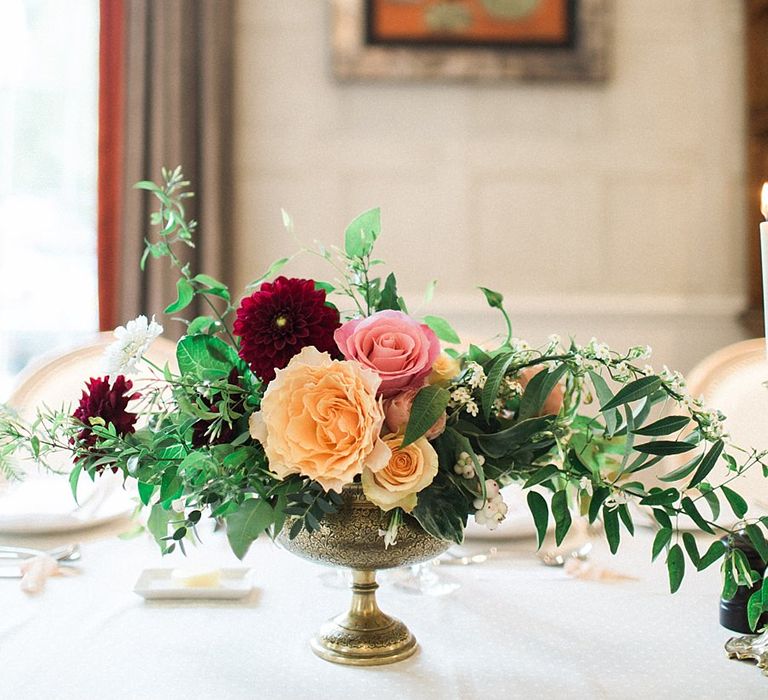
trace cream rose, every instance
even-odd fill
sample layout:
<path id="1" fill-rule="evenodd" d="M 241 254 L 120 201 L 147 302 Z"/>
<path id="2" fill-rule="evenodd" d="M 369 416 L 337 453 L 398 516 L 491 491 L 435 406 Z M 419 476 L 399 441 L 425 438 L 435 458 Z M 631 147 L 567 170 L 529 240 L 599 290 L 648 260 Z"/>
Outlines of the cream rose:
<path id="1" fill-rule="evenodd" d="M 375 397 L 381 381 L 377 374 L 352 361 L 336 361 L 308 345 L 281 370 L 277 370 L 275 379 L 269 384 L 262 399 L 260 412 L 254 413 L 249 420 L 251 435 L 262 443 L 272 472 L 280 479 L 297 473 L 317 481 L 325 489 L 339 492 L 366 468 L 374 472 L 387 467 L 391 451 L 380 437 L 384 416 L 381 404 Z"/>
<path id="2" fill-rule="evenodd" d="M 377 471 L 365 468 L 362 473 L 362 483 L 365 496 L 385 512 L 398 507 L 410 513 L 417 505 L 417 494 L 432 483 L 438 469 L 438 456 L 431 444 L 423 437 L 417 440 L 404 448 L 400 448 L 403 436 L 390 434 L 384 437 L 384 441 L 391 451 L 391 456 L 386 467 Z"/>
<path id="3" fill-rule="evenodd" d="M 441 353 L 436 359 L 432 366 L 432 370 L 427 380 L 429 384 L 443 386 L 448 385 L 452 380 L 458 376 L 461 370 L 460 362 L 456 359 L 451 357 L 445 353 Z"/>

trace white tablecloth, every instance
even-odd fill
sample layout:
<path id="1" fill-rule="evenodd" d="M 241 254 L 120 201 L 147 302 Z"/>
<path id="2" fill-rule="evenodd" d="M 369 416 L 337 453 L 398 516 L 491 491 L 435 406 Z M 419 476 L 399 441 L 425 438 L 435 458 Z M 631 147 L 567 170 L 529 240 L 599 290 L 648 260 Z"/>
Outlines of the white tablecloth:
<path id="1" fill-rule="evenodd" d="M 50 580 L 44 593 L 32 598 L 21 592 L 17 580 L 0 580 L 0 698 L 11 700 L 30 698 L 306 698 L 479 698 L 768 698 L 768 681 L 754 666 L 726 659 L 722 645 L 730 635 L 717 622 L 719 576 L 717 569 L 688 576 L 679 594 L 668 595 L 665 567 L 649 562 L 651 533 L 642 532 L 613 559 L 599 543 L 592 558 L 640 579 L 611 584 L 569 579 L 561 570 L 544 567 L 530 554 L 499 558 L 480 565 L 441 568 L 441 573 L 462 584 L 450 595 L 439 597 L 409 594 L 384 582 L 378 596 L 382 609 L 405 620 L 422 645 L 415 657 L 395 665 L 375 668 L 347 668 L 321 661 L 312 654 L 306 641 L 325 619 L 345 608 L 350 593 L 324 585 L 319 575 L 326 570 L 279 550 L 267 541 L 256 543 L 244 562 L 254 569 L 255 590 L 247 600 L 236 602 L 145 602 L 131 590 L 143 567 L 177 564 L 176 558 L 163 560 L 147 537 L 125 541 L 110 537 L 84 542 L 80 576 Z M 206 534 L 205 557 L 220 565 L 236 565 L 222 534 Z"/>

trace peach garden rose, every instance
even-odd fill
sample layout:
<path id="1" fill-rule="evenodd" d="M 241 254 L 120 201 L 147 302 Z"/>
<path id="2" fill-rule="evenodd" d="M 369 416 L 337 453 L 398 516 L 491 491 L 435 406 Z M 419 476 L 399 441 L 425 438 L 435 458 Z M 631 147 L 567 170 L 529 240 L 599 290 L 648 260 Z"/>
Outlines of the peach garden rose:
<path id="1" fill-rule="evenodd" d="M 315 480 L 325 489 L 339 492 L 366 468 L 373 473 L 387 466 L 391 452 L 380 436 L 384 417 L 380 401 L 375 397 L 381 380 L 375 373 L 354 362 L 333 360 L 326 354 L 309 345 L 292 358 L 285 368 L 277 370 L 275 379 L 268 385 L 261 402 L 261 410 L 251 416 L 249 422 L 251 435 L 262 443 L 272 471 L 280 480 L 297 473 Z"/>
<path id="2" fill-rule="evenodd" d="M 403 434 L 408 424 L 414 399 L 420 388 L 411 388 L 383 401 L 386 431 Z M 442 434 L 445 429 L 447 417 L 444 412 L 433 426 L 428 429 L 424 435 L 425 439 L 432 440 Z"/>
<path id="3" fill-rule="evenodd" d="M 354 319 L 345 323 L 335 331 L 334 337 L 338 346 L 345 358 L 356 361 L 377 373 L 381 378 L 380 393 L 386 398 L 409 388 L 421 386 L 432 370 L 432 366 L 440 351 L 439 339 L 429 327 L 416 321 L 403 312 L 392 310 L 383 310 L 363 319 Z"/>
<path id="4" fill-rule="evenodd" d="M 390 434 L 384 437 L 384 441 L 391 451 L 391 456 L 386 466 L 379 470 L 364 469 L 362 475 L 363 490 L 367 499 L 386 512 L 398 507 L 409 513 L 416 507 L 419 492 L 431 484 L 438 471 L 438 455 L 426 438 L 422 437 L 401 449 L 402 436 Z"/>

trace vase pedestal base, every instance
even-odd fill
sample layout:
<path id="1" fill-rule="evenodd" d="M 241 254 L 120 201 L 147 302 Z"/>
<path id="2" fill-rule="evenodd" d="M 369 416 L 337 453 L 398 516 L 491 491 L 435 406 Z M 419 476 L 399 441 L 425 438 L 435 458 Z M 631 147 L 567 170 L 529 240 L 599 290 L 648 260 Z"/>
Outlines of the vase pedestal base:
<path id="1" fill-rule="evenodd" d="M 418 647 L 416 640 L 403 623 L 381 612 L 376 602 L 375 593 L 378 586 L 375 580 L 375 571 L 353 570 L 352 601 L 349 611 L 326 622 L 311 642 L 312 651 L 324 660 L 344 665 L 367 666 L 390 664 L 406 659 L 415 653 Z"/>
<path id="2" fill-rule="evenodd" d="M 760 635 L 749 635 L 731 638 L 725 645 L 725 649 L 729 657 L 733 659 L 746 660 L 754 661 L 762 671 L 764 675 L 768 676 L 768 630 Z"/>

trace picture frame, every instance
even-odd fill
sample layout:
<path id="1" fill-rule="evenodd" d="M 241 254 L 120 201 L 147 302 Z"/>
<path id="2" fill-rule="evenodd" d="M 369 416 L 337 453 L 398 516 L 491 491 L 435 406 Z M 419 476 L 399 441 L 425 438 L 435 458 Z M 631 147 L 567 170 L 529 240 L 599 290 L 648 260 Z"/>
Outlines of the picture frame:
<path id="1" fill-rule="evenodd" d="M 332 0 L 332 67 L 334 76 L 341 81 L 602 81 L 608 77 L 613 0 Z M 552 11 L 549 21 L 519 21 L 509 16 L 512 9 L 527 6 Z M 420 11 L 433 25 L 426 29 L 424 18 L 414 19 Z M 467 19 L 484 11 L 483 22 Z M 506 17 L 502 14 L 505 7 L 510 9 Z"/>

